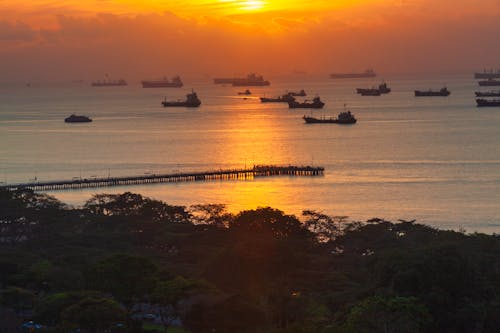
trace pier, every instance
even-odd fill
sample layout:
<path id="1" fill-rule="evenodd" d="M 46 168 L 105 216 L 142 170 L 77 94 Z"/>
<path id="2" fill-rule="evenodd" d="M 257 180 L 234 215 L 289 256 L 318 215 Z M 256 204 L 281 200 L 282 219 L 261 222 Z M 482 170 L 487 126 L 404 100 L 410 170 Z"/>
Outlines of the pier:
<path id="1" fill-rule="evenodd" d="M 113 177 L 101 178 L 81 178 L 70 180 L 24 183 L 0 185 L 0 189 L 5 189 L 11 191 L 27 189 L 35 191 L 48 191 L 69 190 L 108 187 L 137 185 L 169 183 L 201 181 L 230 180 L 248 180 L 260 177 L 283 176 L 319 176 L 323 175 L 324 167 L 300 166 L 257 165 L 250 169 L 233 169 L 199 172 L 164 174 L 155 174 L 136 176 Z"/>

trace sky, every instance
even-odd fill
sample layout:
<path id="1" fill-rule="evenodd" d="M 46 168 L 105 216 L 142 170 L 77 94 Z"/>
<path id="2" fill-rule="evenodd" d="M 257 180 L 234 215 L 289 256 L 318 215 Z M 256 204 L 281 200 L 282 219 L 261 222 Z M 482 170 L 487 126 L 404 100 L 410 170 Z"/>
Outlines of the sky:
<path id="1" fill-rule="evenodd" d="M 239 75 L 250 72 L 258 72 L 268 76 L 297 72 L 320 74 L 360 71 L 370 68 L 382 73 L 472 72 L 488 68 L 500 69 L 500 0 L 300 0 L 94 0 L 0 0 L 0 82 L 25 81 L 91 80 L 103 77 L 104 72 L 115 78 L 123 77 L 132 79 L 153 78 L 165 75 L 208 76 Z"/>

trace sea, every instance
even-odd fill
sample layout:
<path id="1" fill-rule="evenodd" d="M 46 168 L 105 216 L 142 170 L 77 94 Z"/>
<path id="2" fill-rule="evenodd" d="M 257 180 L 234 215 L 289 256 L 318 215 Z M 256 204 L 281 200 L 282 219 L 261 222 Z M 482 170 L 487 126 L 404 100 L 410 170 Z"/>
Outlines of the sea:
<path id="1" fill-rule="evenodd" d="M 359 79 L 330 79 L 328 75 L 311 75 L 299 73 L 266 78 L 272 82 L 268 87 L 249 87 L 253 95 L 237 95 L 246 88 L 214 84 L 210 76 L 183 78 L 185 86 L 181 88 L 144 89 L 137 81 L 123 87 L 91 87 L 89 82 L 78 81 L 63 83 L 0 84 L 0 182 L 4 184 L 87 178 L 201 171 L 249 167 L 265 164 L 323 166 L 325 175 L 317 177 L 273 177 L 242 180 L 195 182 L 48 192 L 73 207 L 82 206 L 93 194 L 134 192 L 175 205 L 222 203 L 232 212 L 269 206 L 300 217 L 303 210 L 314 210 L 334 216 L 347 216 L 350 221 L 363 221 L 375 217 L 395 221 L 399 219 L 412 220 L 438 228 L 489 233 L 500 233 L 500 108 L 476 108 L 474 92 L 480 89 L 472 74 L 389 75 L 382 77 Z M 261 103 L 259 97 L 273 97 L 304 88 L 310 98 L 318 95 L 326 104 L 323 110 L 289 109 L 287 104 Z M 335 117 L 347 108 L 359 119 L 355 125 L 305 124 L 302 116 Z M 199 108 L 162 108 L 161 101 L 165 98 L 170 100 L 183 99 L 193 88 L 203 102 Z M 390 94 L 379 96 L 360 96 L 355 93 L 356 88 L 368 88 L 380 84 L 384 80 L 392 90 Z M 414 90 L 439 89 L 446 85 L 452 94 L 447 97 L 414 97 Z M 69 124 L 63 120 L 71 114 L 91 116 L 93 123 Z"/>

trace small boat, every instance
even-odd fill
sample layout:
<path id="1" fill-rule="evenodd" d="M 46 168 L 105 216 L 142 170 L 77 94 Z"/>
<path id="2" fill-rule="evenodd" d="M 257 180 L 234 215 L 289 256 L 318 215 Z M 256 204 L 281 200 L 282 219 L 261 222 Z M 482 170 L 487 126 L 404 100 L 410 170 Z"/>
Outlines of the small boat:
<path id="1" fill-rule="evenodd" d="M 250 90 L 248 89 L 247 89 L 243 92 L 238 92 L 238 95 L 250 95 L 252 94 Z"/>
<path id="2" fill-rule="evenodd" d="M 494 99 L 490 100 L 484 99 L 476 99 L 477 107 L 496 107 L 500 106 L 500 99 Z"/>
<path id="3" fill-rule="evenodd" d="M 497 80 L 490 78 L 489 79 L 481 81 L 478 81 L 478 84 L 481 86 L 500 86 L 500 80 Z"/>
<path id="4" fill-rule="evenodd" d="M 291 92 L 287 93 L 291 96 L 298 97 L 303 97 L 307 95 L 304 89 L 302 89 L 298 92 Z"/>
<path id="5" fill-rule="evenodd" d="M 294 101 L 295 99 L 292 95 L 288 94 L 284 94 L 284 95 L 274 98 L 272 98 L 260 97 L 261 102 L 264 103 L 287 103 L 290 101 Z"/>
<path id="6" fill-rule="evenodd" d="M 482 92 L 475 92 L 476 97 L 500 97 L 500 90 L 496 91 Z"/>
<path id="7" fill-rule="evenodd" d="M 181 76 L 176 76 L 171 79 L 170 81 L 168 78 L 164 77 L 163 79 L 157 80 L 147 80 L 141 81 L 143 88 L 154 88 L 171 87 L 178 88 L 183 86 L 183 83 L 180 77 Z"/>
<path id="8" fill-rule="evenodd" d="M 181 100 L 175 101 L 168 101 L 165 99 L 161 104 L 165 107 L 198 107 L 201 105 L 201 101 L 198 97 L 196 93 L 193 90 L 192 92 L 186 95 L 186 100 L 184 101 L 179 101 Z"/>
<path id="9" fill-rule="evenodd" d="M 322 107 L 326 104 L 320 100 L 320 97 L 316 97 L 311 101 L 307 100 L 303 102 L 297 102 L 295 99 L 288 101 L 289 108 L 324 108 Z"/>
<path id="10" fill-rule="evenodd" d="M 350 111 L 344 111 L 339 114 L 337 118 L 315 118 L 311 116 L 303 116 L 304 121 L 308 124 L 326 123 L 345 124 L 354 124 L 358 121 Z"/>
<path id="11" fill-rule="evenodd" d="M 92 119 L 86 116 L 82 115 L 77 115 L 73 114 L 63 120 L 67 123 L 83 123 L 92 122 Z"/>
<path id="12" fill-rule="evenodd" d="M 415 97 L 422 97 L 437 96 L 441 96 L 445 97 L 450 95 L 450 91 L 445 87 L 444 87 L 439 90 L 440 91 L 435 91 L 431 90 L 423 91 L 416 90 L 414 91 Z"/>
<path id="13" fill-rule="evenodd" d="M 330 78 L 335 79 L 354 78 L 367 78 L 374 77 L 377 75 L 376 74 L 372 69 L 368 69 L 363 72 L 359 73 L 336 73 L 330 74 Z"/>

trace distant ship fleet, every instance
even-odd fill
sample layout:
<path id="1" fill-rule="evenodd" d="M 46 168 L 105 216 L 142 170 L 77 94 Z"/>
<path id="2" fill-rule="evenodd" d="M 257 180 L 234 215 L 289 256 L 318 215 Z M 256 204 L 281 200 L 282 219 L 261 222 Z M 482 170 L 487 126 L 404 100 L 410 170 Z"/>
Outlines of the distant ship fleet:
<path id="1" fill-rule="evenodd" d="M 303 97 L 307 96 L 305 89 L 298 91 L 289 91 L 276 97 L 258 97 L 261 103 L 286 103 L 290 109 L 321 109 L 326 105 L 319 96 L 309 99 L 296 100 L 296 97 Z M 230 85 L 234 87 L 265 87 L 271 85 L 270 81 L 266 80 L 262 74 L 251 73 L 244 77 L 217 77 L 213 79 L 214 84 Z M 358 121 L 351 112 L 343 110 L 336 118 L 317 118 L 312 116 L 303 116 L 304 121 L 308 124 L 328 123 L 343 124 L 354 124 Z M 180 88 L 185 85 L 178 74 L 170 79 L 165 76 L 161 79 L 140 81 L 143 88 Z M 186 100 L 169 100 L 165 99 L 160 103 L 164 107 L 183 107 L 194 108 L 199 107 L 202 103 L 196 92 L 193 90 L 186 95 Z M 478 107 L 500 106 L 500 99 L 491 97 L 500 97 L 500 90 L 491 90 L 489 91 L 475 91 L 476 103 Z M 500 69 L 496 71 L 491 70 L 473 73 L 479 86 L 500 86 Z M 391 89 L 385 81 L 376 86 L 369 88 L 356 88 L 356 93 L 362 96 L 379 96 L 390 93 Z M 333 73 L 328 76 L 333 79 L 351 79 L 373 78 L 377 76 L 374 70 L 368 69 L 362 72 L 344 73 Z M 438 89 L 414 90 L 414 97 L 448 97 L 451 93 L 449 89 L 445 86 Z M 98 87 L 127 86 L 125 79 L 111 80 L 106 73 L 106 79 L 91 82 L 91 86 Z M 84 116 L 71 115 L 64 122 L 92 122 L 91 118 Z M 253 93 L 248 89 L 237 92 L 237 95 L 249 96 Z"/>

